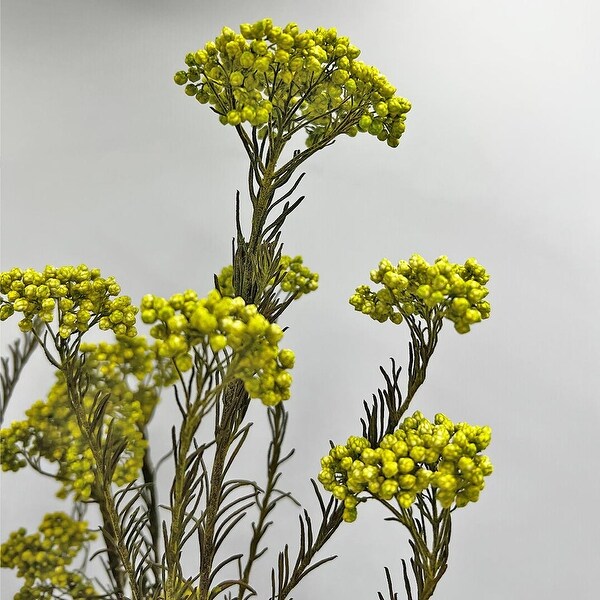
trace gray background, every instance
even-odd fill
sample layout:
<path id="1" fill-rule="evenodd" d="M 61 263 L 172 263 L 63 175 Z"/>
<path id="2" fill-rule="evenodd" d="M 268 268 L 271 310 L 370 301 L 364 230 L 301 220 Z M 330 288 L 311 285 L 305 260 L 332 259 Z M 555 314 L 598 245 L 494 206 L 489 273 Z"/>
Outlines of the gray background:
<path id="1" fill-rule="evenodd" d="M 417 251 L 430 260 L 444 253 L 457 263 L 474 254 L 491 273 L 492 318 L 462 337 L 447 326 L 415 406 L 431 417 L 440 409 L 454 419 L 492 425 L 494 437 L 488 452 L 497 468 L 479 502 L 456 514 L 449 570 L 435 595 L 446 600 L 598 598 L 598 421 L 599 250 L 598 245 L 600 8 L 593 0 L 495 1 L 266 2 L 4 0 L 2 8 L 2 268 L 86 263 L 114 276 L 136 301 L 146 292 L 167 295 L 192 287 L 203 293 L 211 287 L 212 273 L 230 261 L 234 192 L 245 187 L 246 163 L 237 136 L 171 82 L 186 53 L 214 38 L 221 28 L 270 16 L 281 26 L 291 20 L 303 27 L 334 26 L 362 50 L 362 60 L 379 68 L 413 104 L 401 144 L 395 151 L 367 136 L 343 139 L 308 161 L 301 191 L 307 198 L 285 227 L 285 248 L 321 274 L 320 291 L 300 301 L 285 316 L 286 344 L 297 352 L 289 443 L 298 449 L 283 484 L 314 509 L 308 478 L 315 475 L 330 438 L 338 442 L 359 431 L 361 404 L 382 382 L 377 368 L 393 355 L 406 364 L 406 330 L 377 324 L 353 312 L 346 299 L 383 256 L 395 261 Z M 404 538 L 375 505 L 363 509 L 356 524 L 343 526 L 327 549 L 341 557 L 304 581 L 294 598 L 373 598 L 383 586 L 382 564 L 396 568 L 409 551 Z M 51 481 L 22 473 L 2 476 L 2 539 L 20 525 L 35 527 L 45 511 L 62 507 Z M 27 405 L 44 394 L 53 376 L 38 355 L 10 408 L 7 420 L 20 419 Z M 264 410 L 254 405 L 255 446 L 242 457 L 250 472 L 261 478 Z M 156 458 L 167 446 L 168 425 L 177 416 L 173 401 L 166 397 L 153 427 Z M 296 540 L 294 511 L 285 511 L 271 547 Z M 11 572 L 2 570 L 2 598 L 11 598 L 17 588 Z M 2 348 L 12 339 L 14 327 L 4 324 Z"/>

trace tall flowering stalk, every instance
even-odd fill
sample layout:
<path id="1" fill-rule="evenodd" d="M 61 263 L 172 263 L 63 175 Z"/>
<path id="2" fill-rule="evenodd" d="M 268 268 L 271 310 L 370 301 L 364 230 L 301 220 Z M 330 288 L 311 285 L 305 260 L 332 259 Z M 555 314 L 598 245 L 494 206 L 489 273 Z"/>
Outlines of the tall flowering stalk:
<path id="1" fill-rule="evenodd" d="M 34 403 L 25 417 L 0 431 L 3 471 L 17 471 L 27 466 L 59 483 L 58 496 L 72 501 L 74 514 L 47 514 L 37 533 L 14 532 L 2 546 L 2 567 L 13 568 L 25 580 L 17 598 L 104 598 L 144 600 L 216 599 L 245 600 L 264 593 L 253 566 L 266 554 L 265 540 L 279 502 L 294 498 L 277 487 L 284 465 L 294 452 L 283 450 L 289 416 L 283 402 L 290 398 L 294 352 L 280 346 L 284 333 L 277 321 L 292 302 L 318 288 L 318 275 L 303 264 L 302 257 L 283 255 L 282 226 L 304 197 L 293 198 L 304 174 L 296 175 L 303 162 L 343 134 L 369 133 L 394 148 L 398 145 L 410 105 L 377 69 L 358 61 L 360 51 L 332 28 L 301 31 L 293 22 L 282 28 L 267 19 L 240 26 L 240 34 L 226 27 L 214 41 L 185 57 L 186 69 L 175 73 L 174 81 L 201 104 L 209 104 L 222 124 L 234 128 L 249 158 L 248 194 L 253 213 L 248 228 L 242 223 L 239 191 L 236 200 L 236 233 L 231 264 L 215 275 L 215 288 L 203 297 L 191 289 L 163 298 L 148 293 L 141 301 L 140 318 L 150 329 L 150 340 L 136 333 L 137 311 L 115 281 L 84 265 L 11 270 L 0 274 L 0 320 L 19 314 L 24 340 L 12 345 L 2 363 L 2 416 L 29 356 L 40 346 L 57 375 L 47 398 Z M 404 417 L 424 378 L 444 322 L 450 320 L 460 334 L 490 315 L 486 271 L 473 259 L 457 265 L 442 256 L 432 264 L 417 255 L 394 265 L 384 258 L 370 277 L 381 289 L 359 286 L 349 303 L 378 322 L 407 323 L 410 335 L 406 393 L 401 393 L 400 368 L 381 369 L 386 385 L 366 403 L 361 436 L 351 436 L 322 459 L 318 481 L 312 482 L 321 510 L 317 520 L 303 510 L 295 560 L 287 543 L 275 559 L 270 580 L 270 600 L 286 600 L 304 576 L 335 557 L 317 555 L 340 526 L 357 518 L 360 503 L 375 500 L 410 533 L 412 584 L 404 559 L 402 576 L 408 599 L 430 599 L 447 566 L 453 511 L 477 500 L 493 467 L 483 451 L 490 442 L 490 428 L 455 422 L 440 413 L 431 422 L 419 411 Z M 166 505 L 155 482 L 157 467 L 151 460 L 148 427 L 159 401 L 172 388 L 181 420 L 171 431 L 172 484 Z M 264 403 L 271 432 L 264 485 L 229 475 L 253 425 L 244 418 L 251 399 Z M 90 579 L 71 563 L 79 553 L 87 553 L 96 536 L 83 519 L 89 504 L 100 508 L 101 557 L 108 577 L 103 581 Z M 94 327 L 115 333 L 115 340 L 91 344 L 82 339 Z M 196 572 L 184 573 L 181 560 L 187 551 L 199 557 Z M 235 531 L 240 550 L 224 558 L 221 546 Z M 397 598 L 390 570 L 385 567 L 390 600 Z M 304 148 L 291 147 L 302 134 Z M 242 535 L 250 513 L 255 517 Z"/>
<path id="2" fill-rule="evenodd" d="M 295 182 L 287 193 L 276 199 L 277 190 L 287 185 L 300 165 L 316 152 L 331 144 L 340 134 L 355 135 L 360 131 L 368 132 L 396 147 L 404 130 L 405 115 L 410 109 L 410 102 L 395 95 L 396 90 L 378 70 L 357 60 L 361 51 L 333 29 L 319 29 L 301 32 L 294 22 L 283 28 L 274 26 L 269 18 L 251 25 L 241 25 L 239 35 L 226 26 L 221 35 L 198 51 L 186 55 L 187 70 L 176 72 L 175 83 L 185 86 L 185 93 L 203 104 L 208 103 L 218 116 L 221 123 L 235 127 L 250 161 L 248 188 L 253 214 L 249 239 L 245 240 L 238 222 L 237 249 L 234 258 L 234 289 L 246 301 L 254 302 L 265 289 L 272 261 L 269 243 L 275 240 L 285 219 L 301 201 L 287 202 L 300 181 Z M 295 151 L 289 160 L 281 159 L 286 145 L 297 135 L 305 136 L 306 148 Z M 267 260 L 259 261 L 261 244 L 267 255 Z M 268 223 L 269 218 L 278 206 L 282 211 Z"/>

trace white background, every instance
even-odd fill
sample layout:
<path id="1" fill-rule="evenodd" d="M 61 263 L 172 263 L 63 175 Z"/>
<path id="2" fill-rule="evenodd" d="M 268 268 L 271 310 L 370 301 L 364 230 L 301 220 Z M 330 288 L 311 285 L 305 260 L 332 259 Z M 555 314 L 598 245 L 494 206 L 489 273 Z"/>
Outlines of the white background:
<path id="1" fill-rule="evenodd" d="M 363 51 L 360 59 L 377 66 L 413 105 L 400 146 L 393 150 L 368 135 L 342 139 L 304 164 L 308 173 L 299 191 L 308 197 L 284 227 L 286 253 L 299 254 L 322 278 L 319 292 L 302 300 L 285 314 L 286 344 L 297 352 L 288 443 L 298 450 L 284 482 L 310 509 L 314 508 L 309 482 L 329 444 L 360 432 L 361 403 L 383 383 L 377 367 L 394 356 L 406 364 L 406 330 L 355 314 L 346 300 L 383 256 L 394 262 L 417 251 L 430 260 L 444 253 L 457 263 L 475 255 L 491 274 L 492 318 L 462 337 L 446 326 L 427 379 L 414 404 L 430 418 L 441 410 L 453 419 L 492 425 L 494 438 L 488 450 L 496 469 L 478 503 L 455 513 L 450 566 L 435 596 L 447 600 L 563 599 L 592 600 L 598 593 L 598 422 L 600 418 L 598 354 L 600 126 L 600 10 L 593 0 L 477 1 L 382 0 L 376 3 L 331 1 L 267 2 L 4 0 L 2 8 L 2 268 L 86 263 L 116 277 L 135 302 L 146 292 L 168 295 L 191 287 L 203 293 L 211 288 L 212 274 L 230 261 L 235 189 L 245 190 L 246 163 L 234 130 L 220 125 L 212 112 L 186 96 L 171 80 L 188 51 L 195 51 L 226 26 L 270 16 L 280 26 L 295 20 L 302 28 L 335 27 Z M 293 598 L 374 598 L 384 587 L 383 564 L 391 565 L 398 579 L 400 558 L 410 556 L 404 536 L 375 505 L 363 508 L 356 523 L 342 527 L 326 550 L 341 556 L 303 581 Z M 23 472 L 2 475 L 2 541 L 20 525 L 35 529 L 44 512 L 62 507 L 52 482 Z M 21 418 L 25 409 L 49 387 L 53 375 L 38 355 L 9 408 L 8 421 Z M 156 457 L 168 445 L 168 425 L 177 413 L 171 398 L 165 398 L 152 430 Z M 250 470 L 263 462 L 260 437 L 264 432 L 264 409 L 254 405 L 250 417 L 257 422 L 256 444 L 243 458 Z M 296 518 L 292 510 L 270 540 L 272 549 L 296 541 Z M 18 588 L 12 572 L 2 570 L 2 598 L 12 597 Z M 14 327 L 4 324 L 2 349 L 13 339 Z M 274 558 L 263 559 L 265 572 Z"/>

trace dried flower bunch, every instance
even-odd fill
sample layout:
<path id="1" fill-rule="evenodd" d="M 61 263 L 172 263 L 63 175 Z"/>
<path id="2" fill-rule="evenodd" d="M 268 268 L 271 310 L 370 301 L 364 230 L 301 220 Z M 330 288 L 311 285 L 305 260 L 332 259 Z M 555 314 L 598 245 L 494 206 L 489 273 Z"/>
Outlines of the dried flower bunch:
<path id="1" fill-rule="evenodd" d="M 453 512 L 478 500 L 493 466 L 484 452 L 491 440 L 491 428 L 459 422 L 437 413 L 431 422 L 418 410 L 407 416 L 447 319 L 461 335 L 490 316 L 486 271 L 473 257 L 460 264 L 441 256 L 430 264 L 418 253 L 395 264 L 384 258 L 369 276 L 376 289 L 359 285 L 349 304 L 376 321 L 407 325 L 409 362 L 404 387 L 394 358 L 388 371 L 380 366 L 385 385 L 363 404 L 362 431 L 329 450 L 312 485 L 322 511 L 316 516 L 301 510 L 299 544 L 287 544 L 274 557 L 267 552 L 266 539 L 279 503 L 294 498 L 278 486 L 283 467 L 294 452 L 284 449 L 295 355 L 283 345 L 282 315 L 294 301 L 318 289 L 318 275 L 304 265 L 302 257 L 283 254 L 282 226 L 304 198 L 291 199 L 304 175 L 297 175 L 299 165 L 340 136 L 367 132 L 394 149 L 403 135 L 409 104 L 377 69 L 358 60 L 361 51 L 333 29 L 300 30 L 294 22 L 280 28 L 267 19 L 241 26 L 238 33 L 226 27 L 216 39 L 184 57 L 187 67 L 173 77 L 189 96 L 210 107 L 238 136 L 249 158 L 248 189 L 252 220 L 243 224 L 238 193 L 232 263 L 214 274 L 214 288 L 203 295 L 191 289 L 164 298 L 147 293 L 136 308 L 114 280 L 85 265 L 10 270 L 0 274 L 0 321 L 17 316 L 23 338 L 11 345 L 1 367 L 2 417 L 30 355 L 39 347 L 56 373 L 46 399 L 35 401 L 22 421 L 14 421 L 0 431 L 2 471 L 32 470 L 55 481 L 56 495 L 71 504 L 71 513 L 47 513 L 35 533 L 18 528 L 2 544 L 1 567 L 15 570 L 23 584 L 15 599 L 201 600 L 266 598 L 286 600 L 304 576 L 335 557 L 315 557 L 339 528 L 355 520 L 361 503 L 376 501 L 388 517 L 408 530 L 413 558 L 401 561 L 403 590 L 409 600 L 431 598 L 447 566 Z M 249 441 L 246 413 L 252 398 L 262 401 L 272 436 L 265 454 L 265 478 L 259 483 L 231 475 L 231 466 Z M 171 485 L 168 495 L 157 487 L 157 465 L 151 461 L 148 428 L 160 403 L 171 403 L 180 418 L 171 432 Z M 86 576 L 85 566 L 92 550 L 105 567 L 105 578 Z M 259 559 L 272 561 L 272 577 L 263 582 L 253 567 Z M 96 328 L 112 334 L 112 339 L 91 343 L 85 336 Z M 385 568 L 389 600 L 399 599 L 389 567 Z M 305 146 L 283 156 L 298 132 L 303 132 Z M 183 570 L 184 554 L 199 557 L 196 571 Z M 227 555 L 222 542 L 234 536 L 240 551 Z M 138 334 L 138 315 L 149 336 Z"/>

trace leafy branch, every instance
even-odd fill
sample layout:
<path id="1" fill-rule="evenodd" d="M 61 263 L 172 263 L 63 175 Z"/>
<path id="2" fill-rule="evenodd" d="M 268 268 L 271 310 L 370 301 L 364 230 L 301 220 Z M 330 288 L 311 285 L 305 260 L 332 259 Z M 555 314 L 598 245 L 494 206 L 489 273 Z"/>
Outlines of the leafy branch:
<path id="1" fill-rule="evenodd" d="M 6 409 L 13 393 L 22 371 L 38 345 L 38 341 L 34 335 L 30 333 L 26 333 L 22 335 L 22 339 L 18 339 L 8 346 L 8 350 L 9 356 L 1 357 L 0 376 L 0 426 L 3 422 Z M 36 327 L 39 328 L 39 322 Z"/>
<path id="2" fill-rule="evenodd" d="M 410 561 L 412 571 L 416 582 L 417 594 L 416 600 L 430 600 L 441 578 L 447 569 L 451 531 L 451 509 L 439 507 L 435 494 L 431 489 L 426 489 L 417 496 L 416 506 L 418 510 L 413 512 L 412 507 L 406 509 L 402 508 L 398 509 L 388 502 L 380 500 L 393 515 L 385 520 L 398 522 L 408 529 L 411 537 L 409 543 L 413 552 L 413 556 Z M 412 600 L 412 594 L 406 568 L 406 563 L 402 560 L 404 584 L 408 595 L 408 600 Z M 391 580 L 387 571 L 389 589 L 391 590 Z"/>

